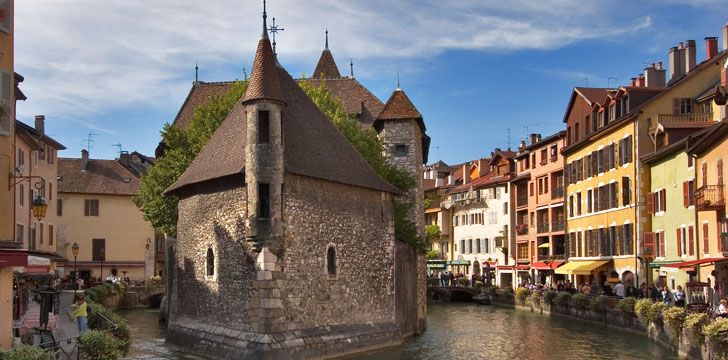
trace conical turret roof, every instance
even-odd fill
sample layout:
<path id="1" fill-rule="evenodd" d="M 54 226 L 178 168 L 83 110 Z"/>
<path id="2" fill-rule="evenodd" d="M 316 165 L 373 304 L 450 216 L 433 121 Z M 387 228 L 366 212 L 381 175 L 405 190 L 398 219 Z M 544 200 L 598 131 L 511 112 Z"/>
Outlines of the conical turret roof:
<path id="1" fill-rule="evenodd" d="M 422 119 L 422 116 L 412 103 L 403 90 L 397 88 L 392 94 L 386 103 L 384 108 L 378 117 L 378 120 L 387 120 L 410 119 Z M 423 126 L 423 131 L 425 130 Z"/>
<path id="2" fill-rule="evenodd" d="M 255 100 L 273 100 L 285 102 L 278 75 L 276 60 L 272 50 L 270 41 L 264 30 L 264 35 L 259 41 L 247 90 L 243 98 L 243 103 Z"/>

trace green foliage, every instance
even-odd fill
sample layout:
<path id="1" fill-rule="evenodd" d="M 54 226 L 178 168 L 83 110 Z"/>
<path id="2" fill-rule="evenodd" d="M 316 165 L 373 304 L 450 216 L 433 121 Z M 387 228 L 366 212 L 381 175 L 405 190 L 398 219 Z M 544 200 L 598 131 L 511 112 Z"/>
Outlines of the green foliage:
<path id="1" fill-rule="evenodd" d="M 651 307 L 654 302 L 649 299 L 645 298 L 637 301 L 634 308 L 634 311 L 642 324 L 647 328 L 652 323 L 653 319 L 651 319 L 649 314 Z"/>
<path id="2" fill-rule="evenodd" d="M 427 209 L 432 205 L 433 199 L 431 197 L 427 196 L 426 196 L 424 200 L 424 208 Z"/>
<path id="3" fill-rule="evenodd" d="M 154 286 L 161 285 L 162 281 L 162 280 L 161 276 L 150 276 L 148 280 L 150 285 Z"/>
<path id="4" fill-rule="evenodd" d="M 436 260 L 440 254 L 439 251 L 435 250 L 431 250 L 426 252 L 426 259 L 429 260 Z"/>
<path id="5" fill-rule="evenodd" d="M 568 306 L 570 303 L 571 298 L 572 300 L 572 296 L 569 292 L 561 291 L 563 292 L 558 292 L 558 293 L 554 299 L 556 304 L 562 306 Z"/>
<path id="6" fill-rule="evenodd" d="M 122 298 L 128 290 L 128 284 L 120 281 L 119 282 L 111 283 L 109 282 L 97 285 L 86 290 L 85 289 L 84 296 L 89 300 L 94 302 L 101 303 L 105 298 L 117 295 Z"/>
<path id="7" fill-rule="evenodd" d="M 427 238 L 436 238 L 441 236 L 441 231 L 439 226 L 437 225 L 426 225 L 425 228 L 425 234 Z"/>
<path id="8" fill-rule="evenodd" d="M 248 81 L 240 82 L 236 81 L 227 93 L 214 97 L 206 104 L 199 106 L 190 120 L 186 130 L 178 129 L 167 123 L 161 133 L 163 140 L 168 147 L 164 157 L 157 159 L 157 163 L 142 178 L 142 184 L 139 191 L 133 198 L 134 204 L 142 210 L 145 220 L 150 221 L 152 226 L 171 236 L 176 236 L 177 209 L 178 197 L 171 195 L 162 195 L 163 191 L 170 186 L 179 178 L 212 135 L 247 89 Z"/>
<path id="9" fill-rule="evenodd" d="M 685 317 L 684 328 L 687 333 L 687 337 L 689 342 L 692 346 L 701 346 L 704 342 L 704 336 L 702 331 L 704 326 L 708 323 L 708 317 L 706 313 L 691 313 Z"/>
<path id="10" fill-rule="evenodd" d="M 677 307 L 671 307 L 663 310 L 662 313 L 665 325 L 671 330 L 674 338 L 679 339 L 682 333 L 683 328 L 686 316 L 687 315 L 684 308 L 675 306 Z"/>
<path id="11" fill-rule="evenodd" d="M 25 344 L 21 344 L 7 350 L 0 350 L 0 359 L 7 360 L 51 360 L 51 353 L 46 351 L 39 347 L 35 346 L 30 346 Z"/>
<path id="12" fill-rule="evenodd" d="M 728 320 L 723 319 L 719 319 L 704 326 L 703 333 L 708 340 L 708 344 L 711 350 L 717 359 L 724 359 L 728 358 Z"/>
<path id="13" fill-rule="evenodd" d="M 120 349 L 121 344 L 119 340 L 107 332 L 94 330 L 89 330 L 81 335 L 78 339 L 80 350 L 84 357 L 84 359 L 93 360 L 114 360 L 119 359 L 122 355 Z"/>
<path id="14" fill-rule="evenodd" d="M 634 298 L 628 297 L 629 298 L 624 298 L 618 301 L 618 307 L 626 314 L 634 314 L 635 312 L 635 306 L 637 302 L 638 301 Z"/>
<path id="15" fill-rule="evenodd" d="M 663 312 L 667 307 L 666 303 L 660 302 L 654 302 L 650 307 L 648 312 L 648 316 L 652 323 L 656 325 L 662 325 L 661 321 L 663 320 L 662 316 Z"/>
<path id="16" fill-rule="evenodd" d="M 395 230 L 395 239 L 413 246 L 418 253 L 425 253 L 427 250 L 427 245 L 424 238 L 418 236 L 416 224 L 408 219 L 408 214 L 410 207 L 406 204 L 395 199 L 393 199 L 394 220 Z"/>
<path id="17" fill-rule="evenodd" d="M 543 291 L 533 291 L 531 298 L 532 302 L 534 306 L 538 307 L 541 305 L 541 301 L 544 296 Z"/>
<path id="18" fill-rule="evenodd" d="M 464 277 L 461 277 L 457 279 L 459 286 L 463 286 L 465 287 L 470 286 L 470 281 L 468 278 Z"/>
<path id="19" fill-rule="evenodd" d="M 588 309 L 586 308 L 590 306 L 590 301 L 585 294 L 578 293 L 574 295 L 573 295 L 571 299 L 573 305 L 575 309 L 579 310 L 583 310 Z"/>
<path id="20" fill-rule="evenodd" d="M 513 291 L 512 287 L 508 286 L 508 287 L 503 288 L 503 294 L 506 295 L 513 295 L 514 293 L 514 289 Z"/>
<path id="21" fill-rule="evenodd" d="M 554 302 L 555 297 L 557 296 L 557 292 L 553 290 L 546 290 L 544 293 L 544 300 L 546 304 L 552 305 Z"/>
<path id="22" fill-rule="evenodd" d="M 517 300 L 522 304 L 520 305 L 525 305 L 525 302 L 527 298 L 530 294 L 529 290 L 524 287 L 520 287 L 516 289 L 515 296 Z"/>
<path id="23" fill-rule="evenodd" d="M 110 324 L 104 321 L 99 321 L 99 316 L 101 315 L 113 323 L 117 325 L 116 335 L 119 341 L 119 351 L 122 356 L 126 356 L 131 346 L 131 329 L 127 321 L 119 315 L 100 304 L 92 301 L 87 301 L 88 324 L 90 329 L 95 330 L 111 330 Z M 99 324 L 101 324 L 102 328 L 98 328 Z"/>
<path id="24" fill-rule="evenodd" d="M 427 280 L 427 285 L 430 286 L 439 286 L 440 284 L 440 279 L 437 277 L 429 277 Z"/>
<path id="25" fill-rule="evenodd" d="M 608 297 L 604 295 L 599 295 L 591 300 L 591 302 L 590 306 L 591 310 L 598 313 L 602 313 L 606 312 L 607 308 Z"/>

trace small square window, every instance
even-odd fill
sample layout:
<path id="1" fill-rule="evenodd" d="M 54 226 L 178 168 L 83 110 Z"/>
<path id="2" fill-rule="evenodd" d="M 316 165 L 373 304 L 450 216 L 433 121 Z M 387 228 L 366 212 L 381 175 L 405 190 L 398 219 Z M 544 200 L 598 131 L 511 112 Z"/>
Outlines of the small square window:
<path id="1" fill-rule="evenodd" d="M 406 155 L 407 148 L 406 145 L 400 144 L 399 144 L 395 146 L 395 155 L 400 156 Z"/>

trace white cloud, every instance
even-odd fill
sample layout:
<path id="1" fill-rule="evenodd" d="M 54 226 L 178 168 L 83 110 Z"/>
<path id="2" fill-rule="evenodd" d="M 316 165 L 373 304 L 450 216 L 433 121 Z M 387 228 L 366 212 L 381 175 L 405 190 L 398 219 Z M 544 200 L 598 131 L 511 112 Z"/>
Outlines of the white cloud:
<path id="1" fill-rule="evenodd" d="M 159 109 L 178 107 L 189 88 L 194 64 L 199 61 L 208 76 L 227 79 L 231 76 L 214 69 L 249 66 L 261 26 L 259 1 L 233 1 L 127 0 L 123 1 L 73 0 L 16 1 L 16 70 L 27 78 L 22 90 L 29 96 L 29 101 L 20 107 L 21 116 L 44 113 L 104 132 L 122 131 L 101 120 L 117 112 L 148 107 Z M 548 1 L 514 0 L 508 2 L 467 0 L 453 3 L 440 1 L 343 1 L 339 0 L 283 1 L 268 1 L 269 19 L 274 16 L 285 31 L 278 35 L 279 53 L 283 64 L 310 63 L 312 67 L 323 46 L 323 29 L 329 27 L 331 48 L 340 59 L 342 73 L 349 73 L 344 59 L 355 58 L 355 73 L 359 62 L 398 58 L 403 62 L 430 57 L 451 49 L 490 51 L 509 51 L 525 49 L 553 49 L 584 39 L 605 38 L 650 26 L 650 17 L 618 17 L 619 24 L 611 22 L 603 3 L 560 0 Z"/>

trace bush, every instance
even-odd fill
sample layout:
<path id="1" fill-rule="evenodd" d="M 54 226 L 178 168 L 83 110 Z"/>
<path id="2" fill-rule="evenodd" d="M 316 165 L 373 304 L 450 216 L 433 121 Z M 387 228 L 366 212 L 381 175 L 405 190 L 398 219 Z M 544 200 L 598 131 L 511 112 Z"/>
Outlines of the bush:
<path id="1" fill-rule="evenodd" d="M 654 302 L 652 300 L 644 298 L 646 299 L 641 299 L 636 302 L 634 309 L 634 311 L 642 324 L 647 328 L 652 323 L 653 319 L 651 319 L 649 314 L 651 307 Z"/>
<path id="2" fill-rule="evenodd" d="M 524 287 L 520 287 L 516 290 L 515 295 L 516 299 L 522 304 L 520 305 L 525 305 L 526 298 L 530 295 L 530 294 L 529 290 Z"/>
<path id="3" fill-rule="evenodd" d="M 704 336 L 702 331 L 704 326 L 708 323 L 708 317 L 706 313 L 692 313 L 687 315 L 685 319 L 684 326 L 689 343 L 693 346 L 701 346 L 705 342 Z"/>
<path id="4" fill-rule="evenodd" d="M 561 306 L 568 306 L 570 303 L 571 298 L 572 300 L 572 296 L 570 293 L 566 292 L 560 292 L 556 295 L 555 300 L 556 304 L 560 305 Z"/>
<path id="5" fill-rule="evenodd" d="M 672 331 L 672 334 L 675 339 L 679 339 L 682 334 L 684 323 L 686 317 L 686 313 L 684 309 L 680 307 L 671 307 L 662 311 L 662 313 L 665 325 Z"/>
<path id="6" fill-rule="evenodd" d="M 481 281 L 475 281 L 474 287 L 477 291 L 479 293 L 481 292 L 484 286 L 484 283 Z"/>
<path id="7" fill-rule="evenodd" d="M 440 252 L 436 250 L 431 250 L 426 252 L 426 260 L 436 260 L 439 256 Z M 150 280 L 151 282 L 151 277 Z M 161 282 L 161 279 L 160 280 Z"/>
<path id="8" fill-rule="evenodd" d="M 440 281 L 439 277 L 435 276 L 436 277 L 429 277 L 427 280 L 427 285 L 430 286 L 438 286 L 440 285 Z"/>
<path id="9" fill-rule="evenodd" d="M 667 307 L 666 303 L 660 302 L 654 302 L 650 307 L 648 312 L 648 316 L 652 323 L 658 326 L 663 325 L 663 315 L 662 317 L 663 312 Z"/>
<path id="10" fill-rule="evenodd" d="M 506 295 L 513 295 L 514 293 L 514 289 L 513 291 L 512 287 L 508 286 L 508 287 L 503 288 L 503 294 Z"/>
<path id="11" fill-rule="evenodd" d="M 629 298 L 624 298 L 618 301 L 618 306 L 621 310 L 623 312 L 626 314 L 635 314 L 635 306 L 637 302 L 638 301 L 634 298 L 628 297 Z"/>
<path id="12" fill-rule="evenodd" d="M 92 302 L 87 302 L 88 324 L 90 329 L 95 330 L 108 330 L 108 328 L 103 328 L 99 329 L 96 324 L 99 324 L 98 318 L 100 314 L 117 325 L 117 336 L 119 340 L 119 350 L 122 357 L 127 355 L 131 345 L 131 329 L 129 326 L 127 321 L 117 314 L 100 304 Z"/>
<path id="13" fill-rule="evenodd" d="M 543 298 L 543 291 L 534 291 L 531 297 L 533 305 L 537 307 L 540 307 L 541 303 L 541 299 Z"/>
<path id="14" fill-rule="evenodd" d="M 721 320 L 717 320 L 703 327 L 703 333 L 708 340 L 708 344 L 713 354 L 717 356 L 718 359 L 723 359 L 728 358 L 728 320 L 723 319 Z"/>
<path id="15" fill-rule="evenodd" d="M 465 287 L 470 286 L 470 279 L 469 279 L 465 277 L 462 277 L 457 279 L 457 284 L 458 282 L 459 286 L 463 286 Z"/>
<path id="16" fill-rule="evenodd" d="M 591 300 L 590 306 L 591 310 L 598 313 L 602 313 L 606 312 L 607 306 L 608 297 L 604 295 L 599 295 Z"/>
<path id="17" fill-rule="evenodd" d="M 94 330 L 89 330 L 81 335 L 78 339 L 79 348 L 85 359 L 92 360 L 114 360 L 119 359 L 122 355 L 120 351 L 121 344 L 119 340 L 110 334 L 106 332 Z"/>
<path id="18" fill-rule="evenodd" d="M 548 290 L 543 293 L 544 301 L 546 304 L 551 305 L 554 303 L 554 300 L 557 294 L 557 292 L 552 290 Z"/>
<path id="19" fill-rule="evenodd" d="M 0 350 L 0 359 L 7 360 L 50 360 L 52 354 L 39 347 L 30 346 L 25 344 L 21 344 L 8 350 Z"/>
<path id="20" fill-rule="evenodd" d="M 578 293 L 573 296 L 572 296 L 571 300 L 575 309 L 580 310 L 585 310 L 590 305 L 590 301 L 587 297 L 586 295 Z"/>

